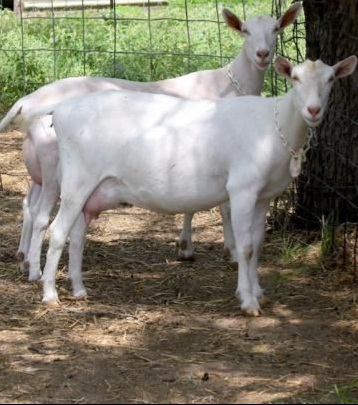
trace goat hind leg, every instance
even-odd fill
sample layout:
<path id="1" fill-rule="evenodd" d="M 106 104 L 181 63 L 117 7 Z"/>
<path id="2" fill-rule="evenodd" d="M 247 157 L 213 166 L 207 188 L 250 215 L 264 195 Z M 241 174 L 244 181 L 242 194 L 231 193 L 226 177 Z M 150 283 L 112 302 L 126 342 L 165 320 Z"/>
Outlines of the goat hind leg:
<path id="1" fill-rule="evenodd" d="M 194 249 L 192 241 L 192 220 L 194 213 L 184 213 L 184 221 L 182 230 L 180 235 L 178 255 L 179 260 L 186 261 L 190 261 L 194 260 Z"/>
<path id="2" fill-rule="evenodd" d="M 69 275 L 71 280 L 73 293 L 74 297 L 79 298 L 83 298 L 87 296 L 87 292 L 85 287 L 83 283 L 82 273 L 82 269 L 83 251 L 84 249 L 87 225 L 85 221 L 83 213 L 81 213 L 78 217 L 75 223 L 72 227 L 70 232 L 69 249 Z"/>
<path id="3" fill-rule="evenodd" d="M 28 192 L 26 196 L 24 197 L 22 205 L 23 209 L 23 219 L 21 231 L 21 235 L 19 245 L 16 256 L 20 263 L 19 267 L 22 272 L 27 273 L 29 269 L 27 258 L 30 246 L 33 229 L 33 219 L 32 214 L 33 208 L 38 200 L 41 192 L 41 185 L 38 184 L 32 181 Z"/>
<path id="4" fill-rule="evenodd" d="M 33 226 L 32 237 L 27 260 L 29 271 L 29 280 L 32 281 L 37 280 L 42 277 L 40 260 L 41 258 L 41 252 L 43 240 L 49 223 L 51 213 L 59 196 L 59 189 L 57 183 L 54 181 L 46 185 L 43 185 L 40 196 L 32 212 Z"/>
<path id="5" fill-rule="evenodd" d="M 222 219 L 224 236 L 224 255 L 230 258 L 231 263 L 237 263 L 238 259 L 236 250 L 235 241 L 232 225 L 231 218 L 231 213 L 230 202 L 228 201 L 220 205 L 220 211 Z"/>

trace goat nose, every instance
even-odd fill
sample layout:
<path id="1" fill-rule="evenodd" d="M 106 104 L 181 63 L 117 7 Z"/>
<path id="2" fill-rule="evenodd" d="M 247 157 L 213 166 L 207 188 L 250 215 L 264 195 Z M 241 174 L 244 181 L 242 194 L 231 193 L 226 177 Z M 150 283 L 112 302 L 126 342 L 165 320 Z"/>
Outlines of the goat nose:
<path id="1" fill-rule="evenodd" d="M 311 114 L 313 118 L 314 117 L 319 114 L 319 113 L 321 110 L 322 109 L 318 106 L 309 106 L 307 109 L 310 114 Z"/>
<path id="2" fill-rule="evenodd" d="M 267 58 L 269 56 L 269 52 L 270 51 L 266 50 L 260 49 L 262 50 L 258 50 L 256 53 L 256 55 L 260 58 Z"/>

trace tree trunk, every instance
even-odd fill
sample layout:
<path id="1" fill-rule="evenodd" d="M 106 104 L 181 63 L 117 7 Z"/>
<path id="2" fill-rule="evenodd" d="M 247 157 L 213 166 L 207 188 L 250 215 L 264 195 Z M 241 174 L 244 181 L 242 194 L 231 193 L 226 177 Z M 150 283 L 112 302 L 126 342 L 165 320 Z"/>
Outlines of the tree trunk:
<path id="1" fill-rule="evenodd" d="M 307 161 L 304 165 L 303 172 L 297 183 L 297 197 L 296 218 L 300 224 L 317 226 L 322 219 L 330 218 L 336 222 L 357 222 L 358 215 L 358 75 L 357 69 L 354 74 L 335 83 L 331 95 L 326 115 L 321 125 L 316 131 L 316 139 L 307 155 Z M 358 55 L 358 0 L 303 0 L 305 14 L 306 29 L 307 58 L 314 60 L 320 59 L 325 63 L 332 65 L 341 60 L 351 55 Z"/>

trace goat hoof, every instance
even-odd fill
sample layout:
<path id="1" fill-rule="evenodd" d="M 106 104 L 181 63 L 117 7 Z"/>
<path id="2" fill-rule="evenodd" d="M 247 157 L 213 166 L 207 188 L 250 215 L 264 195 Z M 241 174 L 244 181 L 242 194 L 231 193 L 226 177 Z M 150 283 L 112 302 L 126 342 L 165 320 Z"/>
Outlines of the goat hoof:
<path id="1" fill-rule="evenodd" d="M 87 291 L 84 289 L 82 289 L 78 291 L 73 293 L 74 298 L 77 299 L 81 300 L 82 299 L 86 299 L 87 297 Z"/>
<path id="2" fill-rule="evenodd" d="M 192 254 L 187 256 L 188 255 L 183 254 L 179 252 L 177 259 L 179 261 L 184 261 L 191 262 L 195 261 L 195 257 Z"/>
<path id="3" fill-rule="evenodd" d="M 238 271 L 239 267 L 239 266 L 238 262 L 232 261 L 234 262 L 230 262 L 229 265 L 229 267 L 234 270 Z"/>
<path id="4" fill-rule="evenodd" d="M 60 306 L 60 302 L 58 301 L 43 301 L 41 302 L 47 306 L 47 307 L 52 308 L 58 308 Z"/>
<path id="5" fill-rule="evenodd" d="M 228 260 L 231 256 L 231 253 L 229 248 L 225 247 L 223 253 L 224 258 L 228 258 Z"/>
<path id="6" fill-rule="evenodd" d="M 238 261 L 237 256 L 236 254 L 232 254 L 230 250 L 227 248 L 225 248 L 223 255 L 224 258 L 229 261 L 230 265 L 234 266 L 235 267 L 237 265 Z"/>
<path id="7" fill-rule="evenodd" d="M 31 272 L 30 270 L 28 278 L 29 281 L 37 281 L 41 279 L 42 275 L 41 271 L 35 271 Z"/>
<path id="8" fill-rule="evenodd" d="M 189 249 L 188 246 L 188 241 L 184 239 L 180 241 L 177 246 L 179 247 L 178 256 L 178 260 L 181 261 L 193 261 L 195 260 L 193 254 L 193 249 Z"/>
<path id="9" fill-rule="evenodd" d="M 260 309 L 250 309 L 252 310 L 247 309 L 245 311 L 244 309 L 244 314 L 250 317 L 258 317 L 262 315 L 262 310 Z"/>
<path id="10" fill-rule="evenodd" d="M 17 252 L 15 256 L 18 261 L 23 262 L 25 258 L 25 254 L 23 252 L 19 251 L 20 252 Z"/>
<path id="11" fill-rule="evenodd" d="M 24 264 L 24 262 L 21 262 L 19 265 L 19 271 L 23 274 L 28 275 L 29 271 L 28 266 L 27 268 Z"/>
<path id="12" fill-rule="evenodd" d="M 46 305 L 46 306 L 53 307 L 58 307 L 60 304 L 60 302 L 58 298 L 45 298 L 45 296 L 42 300 L 42 303 Z"/>
<path id="13" fill-rule="evenodd" d="M 260 304 L 260 305 L 264 306 L 263 305 L 267 304 L 268 300 L 266 296 L 262 295 L 258 297 L 257 298 Z"/>
<path id="14" fill-rule="evenodd" d="M 58 306 L 60 303 L 56 289 L 52 288 L 48 292 L 46 288 L 44 288 L 44 292 L 42 300 L 42 303 L 47 305 L 50 306 Z"/>
<path id="15" fill-rule="evenodd" d="M 259 302 L 257 298 L 253 296 L 247 296 L 244 291 L 244 293 L 242 296 L 239 291 L 240 290 L 236 290 L 235 294 L 237 298 L 241 300 L 241 309 L 244 314 L 251 317 L 257 317 L 261 315 L 262 311 Z"/>

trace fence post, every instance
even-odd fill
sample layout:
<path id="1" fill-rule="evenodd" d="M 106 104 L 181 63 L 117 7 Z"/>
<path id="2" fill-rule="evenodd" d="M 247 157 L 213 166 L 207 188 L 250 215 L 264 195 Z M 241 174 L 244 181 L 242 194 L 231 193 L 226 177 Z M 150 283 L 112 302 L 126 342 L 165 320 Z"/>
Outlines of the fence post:
<path id="1" fill-rule="evenodd" d="M 14 0 L 13 6 L 13 10 L 16 15 L 20 15 L 23 11 L 24 10 L 23 5 L 23 0 Z"/>

